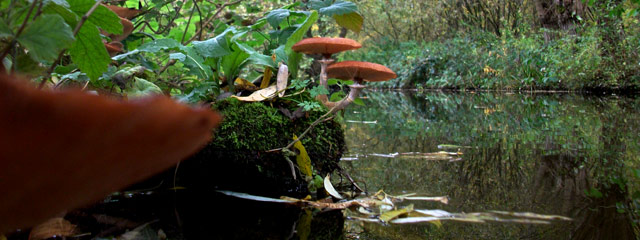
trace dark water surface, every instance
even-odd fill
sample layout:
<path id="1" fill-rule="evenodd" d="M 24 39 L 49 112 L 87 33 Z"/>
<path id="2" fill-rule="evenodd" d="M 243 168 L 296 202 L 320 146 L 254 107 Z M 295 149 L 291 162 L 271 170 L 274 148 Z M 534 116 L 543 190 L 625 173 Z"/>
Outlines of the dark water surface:
<path id="1" fill-rule="evenodd" d="M 557 222 L 547 225 L 504 223 L 479 224 L 442 221 L 442 226 L 426 223 L 421 224 L 384 226 L 377 224 L 346 221 L 348 234 L 366 239 L 635 239 L 637 235 L 640 165 L 640 99 L 633 97 L 608 96 L 598 97 L 569 94 L 535 95 L 496 93 L 452 93 L 430 92 L 425 93 L 369 92 L 364 106 L 351 106 L 344 114 L 346 137 L 350 153 L 343 158 L 342 166 L 371 193 L 382 189 L 389 194 L 417 193 L 433 196 L 449 196 L 451 200 L 448 205 L 437 203 L 416 203 L 416 209 L 441 209 L 451 212 L 475 212 L 497 210 L 563 215 L 575 219 L 570 222 Z M 461 152 L 459 159 L 436 160 L 418 155 L 438 151 Z"/>

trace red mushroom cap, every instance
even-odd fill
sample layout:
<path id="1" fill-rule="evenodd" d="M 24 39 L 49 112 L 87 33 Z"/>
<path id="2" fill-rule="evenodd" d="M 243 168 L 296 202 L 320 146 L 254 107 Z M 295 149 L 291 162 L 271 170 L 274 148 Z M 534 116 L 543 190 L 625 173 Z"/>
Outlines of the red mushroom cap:
<path id="1" fill-rule="evenodd" d="M 329 55 L 340 52 L 350 50 L 357 49 L 363 47 L 359 43 L 354 40 L 346 38 L 336 38 L 316 37 L 304 39 L 293 45 L 292 49 L 297 52 L 301 52 L 307 54 L 318 54 Z"/>
<path id="2" fill-rule="evenodd" d="M 211 139 L 211 129 L 221 121 L 221 116 L 207 109 L 195 109 L 178 103 L 165 96 L 160 96 L 132 101 L 119 101 L 102 96 L 97 96 L 77 91 L 59 92 L 41 91 L 22 83 L 28 81 L 0 73 L 0 155 L 0 233 L 19 228 L 32 226 L 58 214 L 63 211 L 85 206 L 100 199 L 113 192 L 158 173 L 191 155 Z"/>
<path id="3" fill-rule="evenodd" d="M 362 79 L 368 81 L 375 82 L 382 81 L 386 81 L 397 77 L 397 75 L 390 69 L 382 65 L 374 63 L 367 62 L 353 61 L 343 61 L 330 65 L 327 69 L 328 77 L 333 78 L 344 79 L 342 80 L 351 79 Z"/>

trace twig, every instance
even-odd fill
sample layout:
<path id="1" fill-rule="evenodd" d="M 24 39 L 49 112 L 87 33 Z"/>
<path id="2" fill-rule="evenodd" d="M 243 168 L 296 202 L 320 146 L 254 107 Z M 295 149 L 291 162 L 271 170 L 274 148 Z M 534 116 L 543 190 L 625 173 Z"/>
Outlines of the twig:
<path id="1" fill-rule="evenodd" d="M 188 19 L 188 21 L 186 25 L 187 26 L 184 31 L 181 39 L 181 43 L 184 44 L 184 41 L 190 25 L 192 19 L 196 9 L 197 4 L 196 3 L 192 9 Z M 195 1 L 193 2 L 195 3 Z"/>
<path id="2" fill-rule="evenodd" d="M 73 34 L 74 38 L 76 36 L 83 25 L 88 19 L 93 12 L 99 7 L 103 0 L 99 0 L 84 14 L 80 20 L 76 25 L 74 29 Z M 59 54 L 57 59 L 56 59 L 48 70 L 47 73 L 43 79 L 38 86 L 38 89 L 41 89 L 48 80 L 51 74 L 57 65 L 60 61 L 67 49 L 63 49 Z"/>
<path id="3" fill-rule="evenodd" d="M 79 31 L 84 23 L 87 21 L 90 16 L 100 5 L 102 1 L 97 1 L 89 10 L 87 13 L 85 13 L 77 24 L 73 33 L 75 37 Z"/>
<path id="4" fill-rule="evenodd" d="M 244 0 L 236 0 L 238 1 L 224 3 L 224 4 L 220 6 L 217 11 L 202 24 L 202 26 L 189 40 L 184 44 L 187 44 L 193 41 L 198 38 L 204 29 L 204 26 L 206 26 L 222 12 L 222 10 L 228 6 L 234 5 L 239 3 L 243 1 Z"/>

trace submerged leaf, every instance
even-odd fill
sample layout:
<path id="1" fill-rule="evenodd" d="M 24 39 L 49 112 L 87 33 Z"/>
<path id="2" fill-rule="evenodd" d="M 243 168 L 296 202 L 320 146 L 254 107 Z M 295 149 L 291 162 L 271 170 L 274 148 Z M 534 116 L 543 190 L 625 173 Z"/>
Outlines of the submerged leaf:
<path id="1" fill-rule="evenodd" d="M 330 178 L 330 174 L 328 174 L 324 179 L 324 187 L 327 192 L 332 196 L 338 199 L 344 199 L 335 189 L 331 183 Z"/>
<path id="2" fill-rule="evenodd" d="M 390 221 L 399 217 L 402 215 L 405 215 L 413 211 L 413 204 L 410 204 L 410 205 L 406 207 L 401 209 L 384 212 L 384 213 L 380 215 L 380 220 L 382 220 L 384 222 L 390 222 Z"/>
<path id="3" fill-rule="evenodd" d="M 244 193 L 241 193 L 229 191 L 220 191 L 220 190 L 216 192 L 218 192 L 222 193 L 226 195 L 244 199 L 252 200 L 257 201 L 266 202 L 287 203 L 294 203 L 297 201 L 278 199 L 273 198 L 258 196 L 252 195 Z"/>
<path id="4" fill-rule="evenodd" d="M 310 177 L 312 176 L 311 163 L 310 157 L 308 155 L 306 150 L 300 141 L 297 141 L 294 145 L 293 147 L 299 151 L 298 155 L 296 157 L 296 161 L 299 168 L 301 172 L 305 175 Z M 294 133 L 293 140 L 297 140 L 298 139 L 296 135 Z M 325 179 L 325 187 L 326 185 L 326 177 Z"/>

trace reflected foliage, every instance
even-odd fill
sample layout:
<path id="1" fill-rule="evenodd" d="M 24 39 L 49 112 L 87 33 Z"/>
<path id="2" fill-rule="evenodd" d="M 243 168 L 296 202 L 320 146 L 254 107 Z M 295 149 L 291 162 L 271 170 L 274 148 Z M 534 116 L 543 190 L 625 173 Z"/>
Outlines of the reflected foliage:
<path id="1" fill-rule="evenodd" d="M 345 113 L 347 140 L 351 153 L 346 157 L 358 160 L 342 162 L 353 172 L 353 177 L 367 183 L 368 190 L 381 189 L 394 193 L 405 191 L 437 195 L 449 195 L 453 201 L 445 210 L 467 212 L 489 210 L 527 211 L 568 216 L 574 218 L 575 222 L 542 226 L 472 225 L 453 223 L 442 228 L 420 227 L 397 228 L 399 234 L 423 236 L 420 232 L 431 237 L 476 236 L 483 238 L 518 238 L 523 237 L 593 239 L 606 236 L 630 237 L 637 233 L 637 226 L 632 224 L 632 219 L 637 219 L 634 193 L 638 183 L 635 173 L 640 163 L 637 131 L 639 127 L 638 98 L 616 96 L 588 97 L 577 95 L 526 95 L 477 93 L 451 94 L 436 92 L 409 94 L 394 92 L 369 92 L 365 107 L 354 106 Z M 374 155 L 401 152 L 437 152 L 444 144 L 459 146 L 463 160 L 456 162 L 381 158 Z M 372 235 L 376 233 L 375 226 L 370 226 Z M 437 207 L 427 205 L 416 208 Z"/>

